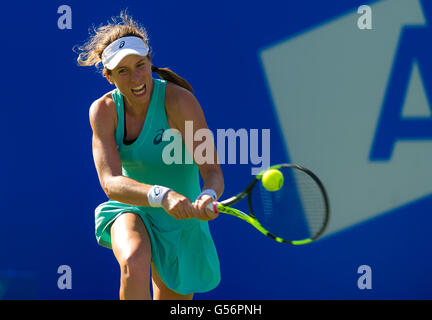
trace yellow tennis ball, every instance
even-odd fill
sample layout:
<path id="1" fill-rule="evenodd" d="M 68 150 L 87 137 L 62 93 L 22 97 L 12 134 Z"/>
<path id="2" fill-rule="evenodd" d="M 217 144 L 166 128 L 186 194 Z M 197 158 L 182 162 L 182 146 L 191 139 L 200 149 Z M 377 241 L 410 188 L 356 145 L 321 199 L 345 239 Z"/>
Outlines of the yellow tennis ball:
<path id="1" fill-rule="evenodd" d="M 284 181 L 284 178 L 282 174 L 279 170 L 275 169 L 271 169 L 266 171 L 263 175 L 261 180 L 263 185 L 266 190 L 271 191 L 276 191 L 280 189 L 283 185 Z"/>

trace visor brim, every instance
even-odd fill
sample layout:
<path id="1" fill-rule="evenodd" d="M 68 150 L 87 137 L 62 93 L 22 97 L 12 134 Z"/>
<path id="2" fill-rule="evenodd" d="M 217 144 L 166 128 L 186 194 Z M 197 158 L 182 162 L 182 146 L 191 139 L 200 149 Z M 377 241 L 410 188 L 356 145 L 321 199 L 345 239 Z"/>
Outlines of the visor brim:
<path id="1" fill-rule="evenodd" d="M 117 66 L 121 61 L 124 58 L 129 55 L 132 55 L 147 56 L 148 52 L 148 49 L 144 48 L 140 49 L 134 49 L 127 48 L 120 50 L 107 61 L 104 65 L 107 69 L 112 70 L 117 67 Z"/>

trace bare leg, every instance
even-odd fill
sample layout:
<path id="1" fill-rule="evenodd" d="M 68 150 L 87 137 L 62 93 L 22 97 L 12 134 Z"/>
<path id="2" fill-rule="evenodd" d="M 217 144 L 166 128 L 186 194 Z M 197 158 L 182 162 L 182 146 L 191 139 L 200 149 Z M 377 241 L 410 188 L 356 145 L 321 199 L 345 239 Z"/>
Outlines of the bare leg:
<path id="1" fill-rule="evenodd" d="M 162 281 L 157 273 L 155 268 L 152 265 L 152 277 L 153 299 L 156 300 L 192 300 L 193 298 L 193 293 L 185 295 L 182 295 L 173 291 L 167 287 L 163 281 Z"/>
<path id="2" fill-rule="evenodd" d="M 133 213 L 124 213 L 115 220 L 111 227 L 111 236 L 113 252 L 120 266 L 121 274 L 120 299 L 147 300 L 151 300 L 150 290 L 149 286 L 150 278 L 151 252 L 151 243 L 145 225 L 139 216 Z"/>

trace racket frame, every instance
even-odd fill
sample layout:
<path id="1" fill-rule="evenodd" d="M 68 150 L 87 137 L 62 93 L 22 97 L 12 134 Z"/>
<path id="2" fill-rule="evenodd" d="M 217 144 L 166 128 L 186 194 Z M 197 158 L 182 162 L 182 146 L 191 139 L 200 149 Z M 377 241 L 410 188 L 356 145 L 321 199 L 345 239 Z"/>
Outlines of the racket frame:
<path id="1" fill-rule="evenodd" d="M 307 244 L 319 238 L 324 233 L 329 221 L 330 207 L 328 197 L 324 186 L 318 177 L 310 170 L 299 165 L 283 163 L 285 164 L 279 164 L 272 166 L 256 175 L 253 181 L 240 193 L 223 201 L 213 203 L 213 207 L 219 212 L 231 215 L 241 219 L 249 223 L 259 231 L 277 242 L 295 245 L 302 245 Z M 301 170 L 310 176 L 317 184 L 322 194 L 324 200 L 325 210 L 324 222 L 319 231 L 310 238 L 295 240 L 288 240 L 275 236 L 263 227 L 256 218 L 254 213 L 253 213 L 251 201 L 251 192 L 257 182 L 258 183 L 262 177 L 265 171 L 272 169 L 279 169 L 281 168 L 291 168 Z M 237 209 L 230 207 L 246 197 L 248 197 L 249 214 Z"/>

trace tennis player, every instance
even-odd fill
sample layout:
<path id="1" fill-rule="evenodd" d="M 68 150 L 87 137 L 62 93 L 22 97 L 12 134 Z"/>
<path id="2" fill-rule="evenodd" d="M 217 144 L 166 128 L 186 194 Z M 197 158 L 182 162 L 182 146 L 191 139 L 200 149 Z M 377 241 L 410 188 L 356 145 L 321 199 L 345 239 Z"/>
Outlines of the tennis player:
<path id="1" fill-rule="evenodd" d="M 99 245 L 112 249 L 121 268 L 120 299 L 151 299 L 150 288 L 150 274 L 152 278 L 153 299 L 192 299 L 194 293 L 206 292 L 215 288 L 220 280 L 220 269 L 218 255 L 207 223 L 218 216 L 205 206 L 221 196 L 224 188 L 223 176 L 217 161 L 198 165 L 193 161 L 167 165 L 162 156 L 163 148 L 170 142 L 163 138 L 163 134 L 172 128 L 178 130 L 186 156 L 192 157 L 193 151 L 185 148 L 185 121 L 193 121 L 194 131 L 207 127 L 201 106 L 193 94 L 190 84 L 167 68 L 158 68 L 152 65 L 151 54 L 146 30 L 123 11 L 120 18 L 96 29 L 86 44 L 81 47 L 78 62 L 82 66 L 103 65 L 103 75 L 115 88 L 92 103 L 89 114 L 93 134 L 92 147 L 94 160 L 100 183 L 109 200 L 99 205 L 95 211 L 95 232 Z M 200 173 L 204 184 L 201 191 L 199 177 Z M 152 72 L 156 73 L 162 79 L 154 78 Z"/>

